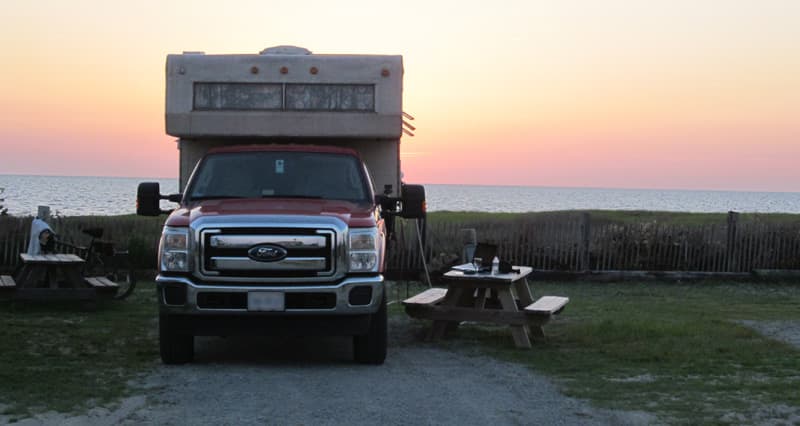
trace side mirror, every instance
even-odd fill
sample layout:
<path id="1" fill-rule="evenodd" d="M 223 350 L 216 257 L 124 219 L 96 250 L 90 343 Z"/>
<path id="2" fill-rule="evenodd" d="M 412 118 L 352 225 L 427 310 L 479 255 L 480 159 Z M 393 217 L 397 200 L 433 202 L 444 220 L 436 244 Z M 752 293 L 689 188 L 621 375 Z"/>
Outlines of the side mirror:
<path id="1" fill-rule="evenodd" d="M 139 184 L 137 191 L 137 206 L 136 211 L 137 215 L 148 216 L 158 216 L 161 214 L 160 205 L 160 187 L 158 182 L 144 182 Z"/>
<path id="2" fill-rule="evenodd" d="M 137 191 L 137 207 L 136 211 L 138 215 L 147 216 L 158 216 L 165 212 L 160 209 L 160 199 L 167 199 L 173 202 L 180 202 L 181 198 L 181 194 L 171 194 L 167 196 L 160 195 L 160 185 L 156 182 L 144 182 L 139 184 Z"/>
<path id="3" fill-rule="evenodd" d="M 402 195 L 401 200 L 403 205 L 402 208 L 401 216 L 405 218 L 425 218 L 426 214 L 426 203 L 424 186 L 420 185 L 408 185 L 402 184 Z"/>

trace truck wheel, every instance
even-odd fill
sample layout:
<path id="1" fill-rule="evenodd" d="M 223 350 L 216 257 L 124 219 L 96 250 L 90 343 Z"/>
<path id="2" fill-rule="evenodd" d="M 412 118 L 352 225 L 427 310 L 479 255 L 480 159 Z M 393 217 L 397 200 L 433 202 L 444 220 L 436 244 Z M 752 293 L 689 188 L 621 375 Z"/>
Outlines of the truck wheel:
<path id="1" fill-rule="evenodd" d="M 354 336 L 354 357 L 356 362 L 367 364 L 379 365 L 384 363 L 387 351 L 387 313 L 386 296 L 384 292 L 379 310 L 370 316 L 370 322 L 369 331 L 367 335 Z"/>
<path id="2" fill-rule="evenodd" d="M 192 362 L 194 354 L 194 336 L 176 331 L 173 317 L 172 319 L 168 314 L 159 313 L 159 342 L 161 359 L 164 364 L 180 364 Z"/>

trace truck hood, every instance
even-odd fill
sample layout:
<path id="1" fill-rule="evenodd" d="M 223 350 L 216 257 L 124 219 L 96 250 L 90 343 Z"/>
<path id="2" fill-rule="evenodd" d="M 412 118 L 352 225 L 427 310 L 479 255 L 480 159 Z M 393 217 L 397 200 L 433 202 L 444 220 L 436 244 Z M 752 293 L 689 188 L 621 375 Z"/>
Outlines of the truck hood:
<path id="1" fill-rule="evenodd" d="M 358 204 L 346 201 L 336 200 L 294 199 L 218 199 L 194 202 L 184 205 L 172 212 L 165 224 L 169 226 L 184 227 L 201 217 L 214 216 L 259 215 L 274 215 L 331 216 L 339 219 L 350 227 L 376 227 L 375 206 L 368 204 Z"/>

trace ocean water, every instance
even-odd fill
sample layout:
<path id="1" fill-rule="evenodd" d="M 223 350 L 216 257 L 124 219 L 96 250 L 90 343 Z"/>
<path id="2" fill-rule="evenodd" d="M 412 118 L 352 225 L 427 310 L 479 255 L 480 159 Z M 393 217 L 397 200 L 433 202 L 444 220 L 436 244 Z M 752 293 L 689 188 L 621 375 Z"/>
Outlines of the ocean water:
<path id="1" fill-rule="evenodd" d="M 138 183 L 145 181 L 155 181 L 160 182 L 163 194 L 177 192 L 177 179 L 128 178 L 108 177 L 75 177 L 12 175 L 0 175 L 0 188 L 6 188 L 0 197 L 6 199 L 2 203 L 11 215 L 36 215 L 38 205 L 50 206 L 52 214 L 66 216 L 89 215 L 115 215 L 135 213 L 136 207 L 135 202 Z"/>
<path id="2" fill-rule="evenodd" d="M 647 210 L 689 212 L 723 212 L 800 213 L 800 193 L 677 190 L 579 188 L 492 186 L 426 185 L 426 193 L 429 210 L 455 210 L 501 212 L 514 212 L 597 209 L 602 210 Z"/>
<path id="3" fill-rule="evenodd" d="M 800 193 L 715 191 L 575 188 L 504 186 L 439 185 L 425 184 L 429 211 L 462 211 L 517 212 L 584 209 L 653 210 L 691 212 L 725 212 L 800 213 Z M 160 182 L 163 194 L 177 192 L 177 179 L 97 177 L 76 177 L 0 175 L 0 188 L 6 188 L 0 197 L 6 199 L 2 203 L 12 215 L 35 215 L 38 205 L 49 205 L 52 212 L 63 216 L 131 214 L 135 212 L 136 189 L 139 182 L 154 181 Z M 172 204 L 164 201 L 164 209 Z"/>

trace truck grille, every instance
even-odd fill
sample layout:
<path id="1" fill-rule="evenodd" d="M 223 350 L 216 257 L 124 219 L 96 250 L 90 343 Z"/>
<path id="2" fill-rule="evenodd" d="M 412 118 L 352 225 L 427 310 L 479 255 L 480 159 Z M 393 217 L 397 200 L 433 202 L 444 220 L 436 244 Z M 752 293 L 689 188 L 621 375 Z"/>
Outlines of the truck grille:
<path id="1" fill-rule="evenodd" d="M 205 275 L 225 277 L 276 278 L 287 278 L 304 277 L 308 278 L 332 276 L 335 272 L 335 260 L 336 234 L 334 230 L 297 228 L 225 228 L 221 229 L 206 229 L 201 232 L 201 272 Z M 252 256 L 252 249 L 264 246 L 277 250 L 282 254 L 275 260 L 265 260 Z"/>

